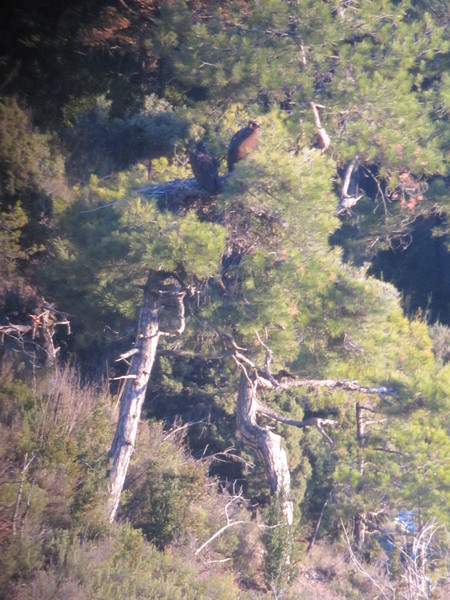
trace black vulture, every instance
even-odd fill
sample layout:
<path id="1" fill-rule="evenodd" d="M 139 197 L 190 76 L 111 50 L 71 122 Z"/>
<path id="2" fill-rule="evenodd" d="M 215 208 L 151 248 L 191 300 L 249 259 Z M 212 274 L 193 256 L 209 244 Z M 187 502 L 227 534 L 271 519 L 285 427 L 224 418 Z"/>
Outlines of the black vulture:
<path id="1" fill-rule="evenodd" d="M 231 172 L 235 164 L 248 156 L 251 152 L 257 148 L 259 137 L 259 128 L 260 126 L 258 122 L 254 120 L 250 120 L 247 126 L 235 133 L 231 139 L 228 150 L 227 160 L 229 172 Z"/>
<path id="2" fill-rule="evenodd" d="M 213 194 L 218 192 L 221 186 L 221 181 L 218 172 L 219 163 L 215 157 L 207 150 L 206 143 L 202 141 L 197 142 L 195 150 L 189 153 L 189 157 L 190 163 L 195 177 L 200 186 L 210 193 Z"/>

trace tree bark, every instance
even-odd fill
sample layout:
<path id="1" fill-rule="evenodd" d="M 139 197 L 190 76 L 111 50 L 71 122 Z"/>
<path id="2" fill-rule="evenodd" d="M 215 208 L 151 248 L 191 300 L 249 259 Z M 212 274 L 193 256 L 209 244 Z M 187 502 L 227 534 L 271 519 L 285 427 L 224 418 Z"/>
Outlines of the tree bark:
<path id="1" fill-rule="evenodd" d="M 135 351 L 132 357 L 129 372 L 120 401 L 119 416 L 115 434 L 110 451 L 112 465 L 109 474 L 109 502 L 108 509 L 110 523 L 114 520 L 118 507 L 128 468 L 135 444 L 138 425 L 150 375 L 153 367 L 160 335 L 159 328 L 159 316 L 161 309 L 160 297 L 152 289 L 153 278 L 151 273 L 144 288 L 144 293 L 138 323 Z"/>
<path id="2" fill-rule="evenodd" d="M 239 431 L 246 445 L 255 451 L 262 463 L 268 479 L 271 495 L 283 494 L 284 502 L 283 512 L 289 525 L 293 523 L 293 504 L 290 498 L 290 474 L 286 452 L 282 445 L 281 437 L 273 432 L 267 427 L 259 425 L 256 420 L 257 414 L 263 412 L 262 407 L 258 401 L 256 393 L 259 380 L 251 381 L 246 372 L 241 373 L 237 402 L 237 422 Z"/>
<path id="3" fill-rule="evenodd" d="M 285 424 L 303 428 L 316 427 L 329 443 L 333 444 L 332 440 L 324 430 L 324 427 L 333 427 L 338 423 L 334 420 L 317 417 L 299 421 L 285 417 L 272 409 L 261 404 L 258 399 L 257 392 L 258 388 L 271 390 L 298 387 L 340 389 L 378 395 L 393 395 L 393 390 L 383 387 L 374 387 L 362 386 L 356 381 L 334 380 L 311 380 L 295 378 L 286 371 L 272 377 L 269 369 L 271 358 L 271 352 L 266 348 L 268 353 L 264 371 L 258 370 L 253 362 L 247 359 L 240 351 L 235 342 L 233 358 L 241 370 L 241 374 L 237 399 L 237 423 L 239 431 L 246 445 L 253 450 L 261 461 L 269 483 L 270 491 L 272 496 L 281 494 L 284 501 L 283 511 L 288 525 L 293 523 L 293 505 L 290 495 L 290 474 L 287 456 L 282 444 L 282 438 L 265 426 L 258 424 L 257 417 L 260 415 Z"/>
<path id="4" fill-rule="evenodd" d="M 131 360 L 128 374 L 119 378 L 125 381 L 120 401 L 119 416 L 113 441 L 109 452 L 111 463 L 109 474 L 109 496 L 108 507 L 109 521 L 113 522 L 118 508 L 128 468 L 134 448 L 137 435 L 138 426 L 149 380 L 156 356 L 160 336 L 168 336 L 181 335 L 185 328 L 185 314 L 184 301 L 186 290 L 175 272 L 150 271 L 147 281 L 143 289 L 143 297 L 139 316 L 135 348 L 121 355 L 118 360 Z M 160 322 L 160 314 L 163 308 L 170 305 L 176 309 L 177 321 L 174 333 L 161 332 L 159 328 Z"/>
<path id="5" fill-rule="evenodd" d="M 358 156 L 355 156 L 347 166 L 341 192 L 340 199 L 338 206 L 338 214 L 346 213 L 351 215 L 351 208 L 356 205 L 358 201 L 362 198 L 364 194 L 358 194 L 358 190 L 356 186 L 352 184 L 353 172 L 358 161 Z"/>

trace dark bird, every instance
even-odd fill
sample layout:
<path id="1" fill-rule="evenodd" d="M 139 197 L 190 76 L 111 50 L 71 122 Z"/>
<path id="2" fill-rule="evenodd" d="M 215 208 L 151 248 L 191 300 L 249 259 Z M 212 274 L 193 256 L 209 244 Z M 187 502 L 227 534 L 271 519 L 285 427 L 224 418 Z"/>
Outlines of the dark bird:
<path id="1" fill-rule="evenodd" d="M 218 172 L 219 163 L 215 157 L 207 150 L 206 144 L 203 140 L 196 143 L 196 149 L 189 153 L 189 158 L 193 173 L 197 181 L 201 187 L 212 194 L 217 193 L 221 186 L 221 181 Z"/>
<path id="2" fill-rule="evenodd" d="M 234 134 L 230 141 L 227 157 L 228 169 L 231 172 L 235 164 L 248 156 L 251 152 L 257 148 L 259 137 L 259 123 L 255 120 L 250 120 L 247 126 Z"/>

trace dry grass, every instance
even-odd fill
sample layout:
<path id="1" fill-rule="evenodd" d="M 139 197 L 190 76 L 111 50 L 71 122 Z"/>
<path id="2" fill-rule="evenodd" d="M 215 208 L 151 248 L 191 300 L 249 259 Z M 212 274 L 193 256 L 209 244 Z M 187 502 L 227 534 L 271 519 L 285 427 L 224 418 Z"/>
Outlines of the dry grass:
<path id="1" fill-rule="evenodd" d="M 342 600 L 355 599 L 374 600 L 380 597 L 379 591 L 371 584 L 370 579 L 357 571 L 350 560 L 345 549 L 336 544 L 332 545 L 324 543 L 318 543 L 314 547 L 310 555 L 302 560 L 299 566 L 299 574 L 292 586 L 291 592 L 296 600 Z M 380 573 L 376 573 L 373 567 L 368 566 L 367 570 L 370 576 L 376 579 L 380 579 Z M 385 584 L 389 586 L 389 582 L 385 576 L 381 575 Z"/>

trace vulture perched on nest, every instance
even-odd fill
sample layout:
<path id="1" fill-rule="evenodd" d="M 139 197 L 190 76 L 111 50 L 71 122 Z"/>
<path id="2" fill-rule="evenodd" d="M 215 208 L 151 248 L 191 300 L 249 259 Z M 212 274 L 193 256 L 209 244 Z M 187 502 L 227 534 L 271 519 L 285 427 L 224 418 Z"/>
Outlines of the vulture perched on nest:
<path id="1" fill-rule="evenodd" d="M 207 149 L 205 141 L 201 141 L 197 142 L 195 150 L 189 153 L 189 157 L 190 163 L 195 177 L 200 186 L 211 194 L 217 193 L 221 186 L 221 181 L 218 172 L 218 161 Z"/>
<path id="2" fill-rule="evenodd" d="M 235 133 L 231 139 L 228 150 L 227 160 L 229 172 L 231 172 L 235 164 L 248 156 L 251 152 L 257 148 L 259 136 L 259 128 L 260 126 L 258 122 L 254 120 L 250 120 L 247 126 Z"/>

